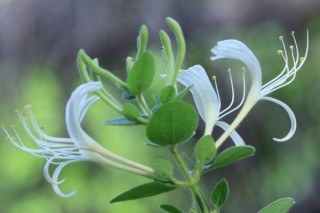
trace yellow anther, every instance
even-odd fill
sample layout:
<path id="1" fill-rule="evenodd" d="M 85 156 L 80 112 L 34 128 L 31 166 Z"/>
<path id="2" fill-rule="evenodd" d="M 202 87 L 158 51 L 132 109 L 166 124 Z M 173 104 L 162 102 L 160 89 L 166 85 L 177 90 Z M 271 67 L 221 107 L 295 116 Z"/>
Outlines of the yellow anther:
<path id="1" fill-rule="evenodd" d="M 283 41 L 283 36 L 279 36 L 279 40 Z"/>
<path id="2" fill-rule="evenodd" d="M 0 124 L 0 128 L 4 128 L 4 124 Z"/>
<path id="3" fill-rule="evenodd" d="M 294 46 L 292 45 L 291 44 L 289 48 L 292 50 L 294 50 Z"/>
<path id="4" fill-rule="evenodd" d="M 281 50 L 277 50 L 277 53 L 281 55 L 283 54 L 283 51 Z"/>
<path id="5" fill-rule="evenodd" d="M 243 72 L 246 71 L 245 67 L 241 67 L 241 69 Z"/>
<path id="6" fill-rule="evenodd" d="M 292 31 L 291 34 L 293 37 L 295 33 L 295 31 Z"/>
<path id="7" fill-rule="evenodd" d="M 305 57 L 300 57 L 300 62 L 303 62 L 305 59 Z"/>
<path id="8" fill-rule="evenodd" d="M 216 76 L 214 75 L 213 74 L 212 78 L 215 82 L 216 80 Z"/>

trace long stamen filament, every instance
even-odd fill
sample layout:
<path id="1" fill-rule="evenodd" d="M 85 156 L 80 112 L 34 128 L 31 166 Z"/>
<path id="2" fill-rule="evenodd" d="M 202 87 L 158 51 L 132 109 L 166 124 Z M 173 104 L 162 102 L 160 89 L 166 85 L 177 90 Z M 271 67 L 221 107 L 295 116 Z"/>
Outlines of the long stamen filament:
<path id="1" fill-rule="evenodd" d="M 217 83 L 216 76 L 212 76 L 212 78 L 214 82 L 217 96 L 218 102 L 218 107 L 220 110 L 221 106 L 221 102 L 220 95 Z"/>
<path id="2" fill-rule="evenodd" d="M 231 71 L 231 69 L 228 69 L 229 76 L 231 87 L 231 91 L 232 95 L 231 100 L 229 106 L 225 108 L 225 109 L 220 112 L 220 114 L 222 114 L 232 107 L 232 106 L 234 102 L 234 96 L 235 98 L 234 90 L 233 81 Z"/>
<path id="3" fill-rule="evenodd" d="M 243 105 L 245 99 L 246 93 L 245 77 L 245 73 L 244 72 L 245 70 L 242 66 L 243 76 L 243 91 L 241 100 L 239 104 L 231 110 L 226 112 L 227 113 L 223 114 L 221 113 L 219 117 L 219 119 L 221 119 L 226 116 L 238 109 Z"/>

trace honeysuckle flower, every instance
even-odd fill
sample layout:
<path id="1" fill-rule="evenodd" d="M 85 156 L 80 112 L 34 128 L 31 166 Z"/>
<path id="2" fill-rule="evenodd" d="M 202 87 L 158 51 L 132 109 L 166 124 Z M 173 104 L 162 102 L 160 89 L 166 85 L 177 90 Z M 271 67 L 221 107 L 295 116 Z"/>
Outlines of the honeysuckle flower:
<path id="1" fill-rule="evenodd" d="M 191 92 L 194 98 L 195 103 L 200 116 L 205 123 L 205 131 L 204 135 L 211 135 L 214 127 L 216 125 L 225 130 L 230 126 L 228 124 L 220 120 L 223 117 L 231 112 L 238 107 L 232 108 L 231 107 L 233 104 L 234 94 L 232 82 L 231 73 L 230 75 L 232 90 L 232 100 L 228 107 L 221 111 L 221 103 L 219 93 L 216 93 L 208 77 L 204 68 L 200 65 L 196 65 L 186 70 L 180 70 L 178 77 L 178 81 L 182 84 L 187 87 L 191 85 Z M 236 145 L 244 145 L 243 141 L 236 131 L 233 131 L 230 135 Z"/>
<path id="2" fill-rule="evenodd" d="M 309 43 L 308 32 L 307 35 L 307 41 L 305 55 L 301 58 L 299 54 L 299 50 L 293 31 L 292 35 L 294 43 L 295 44 L 289 47 L 291 54 L 292 60 L 289 59 L 286 47 L 282 36 L 279 37 L 283 45 L 283 50 L 279 50 L 278 52 L 283 58 L 285 62 L 283 70 L 273 79 L 262 86 L 262 74 L 260 65 L 258 60 L 247 46 L 238 40 L 226 40 L 218 42 L 216 46 L 210 51 L 215 55 L 210 59 L 214 60 L 226 58 L 235 59 L 239 60 L 245 64 L 250 72 L 252 81 L 251 87 L 248 93 L 246 100 L 237 116 L 230 126 L 217 141 L 216 144 L 218 148 L 240 123 L 256 103 L 260 100 L 265 100 L 270 101 L 284 108 L 288 114 L 291 122 L 291 126 L 290 130 L 286 136 L 282 138 L 272 138 L 278 142 L 288 141 L 293 135 L 296 129 L 296 121 L 295 116 L 291 109 L 286 104 L 281 101 L 271 97 L 268 97 L 269 94 L 291 83 L 295 78 L 296 74 L 305 62 L 307 56 Z"/>
<path id="3" fill-rule="evenodd" d="M 309 36 L 307 31 L 307 41 L 305 53 L 303 57 L 300 57 L 299 50 L 293 31 L 292 34 L 294 45 L 290 46 L 290 49 L 292 60 L 290 60 L 287 52 L 287 49 L 282 36 L 279 36 L 283 46 L 283 50 L 279 50 L 278 52 L 284 60 L 285 64 L 280 74 L 266 84 L 262 85 L 262 74 L 260 65 L 258 60 L 247 46 L 241 42 L 236 40 L 226 40 L 218 42 L 217 46 L 210 51 L 215 55 L 210 59 L 215 60 L 225 58 L 235 59 L 239 60 L 245 64 L 250 72 L 252 82 L 250 90 L 247 96 L 246 100 L 237 116 L 230 126 L 218 140 L 217 142 L 217 146 L 221 145 L 232 131 L 236 128 L 256 103 L 260 100 L 265 100 L 270 101 L 284 108 L 288 114 L 291 122 L 291 127 L 287 135 L 282 138 L 273 138 L 274 141 L 281 142 L 289 140 L 294 134 L 297 125 L 295 116 L 290 107 L 281 101 L 267 96 L 271 93 L 289 84 L 294 80 L 297 73 L 305 62 L 307 57 L 309 45 Z"/>
<path id="4" fill-rule="evenodd" d="M 288 141 L 293 135 L 296 129 L 296 120 L 293 112 L 288 105 L 279 100 L 268 96 L 271 93 L 291 83 L 295 78 L 296 74 L 304 64 L 308 53 L 309 40 L 307 32 L 307 42 L 304 56 L 300 57 L 297 43 L 293 32 L 292 34 L 294 45 L 289 47 L 291 52 L 291 61 L 289 58 L 285 44 L 282 35 L 280 38 L 283 46 L 283 50 L 277 50 L 285 62 L 283 70 L 273 79 L 262 86 L 262 71 L 258 60 L 249 48 L 243 43 L 237 40 L 230 39 L 230 40 L 219 41 L 215 47 L 211 51 L 214 55 L 211 60 L 227 58 L 239 60 L 244 63 L 250 72 L 252 81 L 249 91 L 245 99 L 245 81 L 243 84 L 243 94 L 242 99 L 236 107 L 232 107 L 234 99 L 234 93 L 231 74 L 229 71 L 232 91 L 232 100 L 228 107 L 221 111 L 221 103 L 217 86 L 215 91 L 203 67 L 199 65 L 195 65 L 187 70 L 181 70 L 178 77 L 178 81 L 185 86 L 192 85 L 191 90 L 197 108 L 202 119 L 206 124 L 205 131 L 205 135 L 210 135 L 215 124 L 225 130 L 225 131 L 216 142 L 217 148 L 230 136 L 236 145 L 243 145 L 244 142 L 235 130 L 240 123 L 256 103 L 260 100 L 265 100 L 270 101 L 284 108 L 288 114 L 291 123 L 291 127 L 287 135 L 282 138 L 272 138 L 278 142 Z M 229 125 L 219 119 L 241 107 L 241 110 L 233 122 Z"/>
<path id="5" fill-rule="evenodd" d="M 27 115 L 22 113 L 17 110 L 17 114 L 26 132 L 35 143 L 37 148 L 33 148 L 28 147 L 23 143 L 16 130 L 13 128 L 14 137 L 11 135 L 7 129 L 3 127 L 3 129 L 10 141 L 17 147 L 38 157 L 46 159 L 46 163 L 43 170 L 45 179 L 52 185 L 55 192 L 62 197 L 69 197 L 75 194 L 75 191 L 67 194 L 63 193 L 58 186 L 65 181 L 63 180 L 58 180 L 61 170 L 70 163 L 85 161 L 90 161 L 120 169 L 136 174 L 148 177 L 154 178 L 154 174 L 153 169 L 135 162 L 131 161 L 112 152 L 103 147 L 87 134 L 82 128 L 80 124 L 90 106 L 99 99 L 96 95 L 88 97 L 89 93 L 99 90 L 102 88 L 101 82 L 90 82 L 81 85 L 73 92 L 67 104 L 66 109 L 65 120 L 69 138 L 63 138 L 53 137 L 46 134 L 36 121 L 31 108 L 31 105 L 26 105 Z M 51 175 L 51 166 L 56 167 Z"/>

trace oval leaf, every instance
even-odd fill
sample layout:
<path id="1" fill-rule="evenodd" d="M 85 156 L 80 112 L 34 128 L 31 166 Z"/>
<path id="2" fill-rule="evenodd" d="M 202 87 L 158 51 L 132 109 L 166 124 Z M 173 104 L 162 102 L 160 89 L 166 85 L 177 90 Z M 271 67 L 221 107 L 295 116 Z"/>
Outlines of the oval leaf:
<path id="1" fill-rule="evenodd" d="M 128 87 L 131 94 L 136 95 L 144 93 L 149 89 L 153 80 L 155 72 L 155 64 L 154 59 L 151 53 L 147 52 L 145 52 L 141 54 L 141 55 L 136 61 L 131 69 L 128 74 L 128 78 L 127 81 Z"/>
<path id="2" fill-rule="evenodd" d="M 203 172 L 207 172 L 233 163 L 242 159 L 245 158 L 249 157 L 253 155 L 255 151 L 255 148 L 251 146 L 234 146 L 236 147 L 232 147 L 225 150 L 219 154 L 217 156 L 213 162 L 209 165 L 205 165 L 203 169 Z"/>
<path id="3" fill-rule="evenodd" d="M 282 198 L 273 202 L 259 211 L 258 213 L 285 213 L 289 212 L 290 208 L 295 204 L 295 201 L 291 198 Z"/>
<path id="4" fill-rule="evenodd" d="M 211 162 L 214 158 L 216 154 L 216 147 L 214 142 L 211 136 L 208 135 L 201 138 L 200 139 L 196 144 L 195 147 L 195 153 L 201 167 L 205 164 Z"/>
<path id="5" fill-rule="evenodd" d="M 229 189 L 228 182 L 224 179 L 223 179 L 217 183 L 211 195 L 211 200 L 212 202 L 217 208 L 221 208 L 224 204 L 228 197 L 229 193 Z"/>
<path id="6" fill-rule="evenodd" d="M 167 212 L 172 213 L 181 213 L 183 212 L 179 210 L 175 207 L 171 205 L 163 204 L 159 206 L 161 207 L 159 208 L 161 208 Z"/>
<path id="7" fill-rule="evenodd" d="M 181 101 L 174 101 L 167 104 L 161 106 L 154 114 L 151 118 L 147 126 L 147 135 L 150 140 L 155 143 L 164 146 L 168 145 L 172 145 L 183 142 L 190 138 L 193 134 L 198 124 L 198 115 L 196 111 L 192 105 L 188 103 Z"/>
<path id="8" fill-rule="evenodd" d="M 174 186 L 158 182 L 152 182 L 150 183 L 144 184 L 131 189 L 121 194 L 110 201 L 110 203 L 112 203 L 124 201 L 137 199 L 144 198 L 167 192 L 177 188 Z"/>

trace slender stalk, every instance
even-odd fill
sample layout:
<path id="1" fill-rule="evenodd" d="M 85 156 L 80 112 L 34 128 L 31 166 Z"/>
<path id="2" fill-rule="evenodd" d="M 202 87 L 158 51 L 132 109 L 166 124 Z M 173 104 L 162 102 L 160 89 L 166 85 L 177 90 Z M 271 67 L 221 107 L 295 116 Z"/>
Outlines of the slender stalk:
<path id="1" fill-rule="evenodd" d="M 143 95 L 144 94 L 140 94 L 136 96 L 137 98 L 138 103 L 139 105 L 146 114 L 150 117 L 152 116 L 152 113 Z"/>
<path id="2" fill-rule="evenodd" d="M 120 104 L 113 98 L 111 94 L 104 90 L 100 90 L 95 92 L 95 94 L 98 96 L 105 102 L 115 110 L 118 112 L 122 114 L 122 108 Z M 78 68 L 81 76 L 84 82 L 88 82 L 92 81 L 87 71 L 87 69 L 86 65 L 80 56 L 80 54 L 81 50 L 80 49 L 77 61 Z"/>
<path id="3" fill-rule="evenodd" d="M 101 76 L 112 81 L 113 82 L 117 85 L 124 90 L 128 90 L 128 87 L 126 83 L 116 76 L 111 73 L 111 72 L 107 70 L 102 68 L 95 63 L 94 62 L 85 52 L 84 50 L 80 50 L 78 54 L 79 54 L 79 56 L 83 61 L 92 71 Z"/>
<path id="4" fill-rule="evenodd" d="M 170 147 L 170 150 L 178 164 L 182 171 L 185 177 L 189 183 L 190 184 L 190 188 L 194 196 L 201 211 L 201 213 L 209 213 L 209 211 L 203 198 L 197 185 L 199 179 L 194 179 L 189 172 L 189 170 L 182 159 L 177 150 L 176 146 L 172 146 L 174 147 Z"/>

